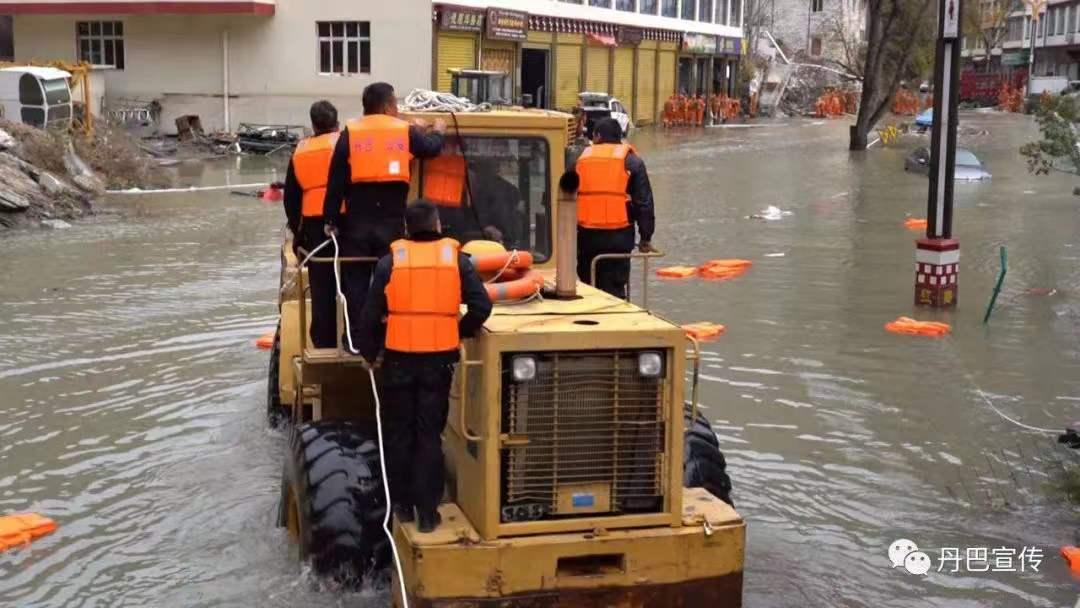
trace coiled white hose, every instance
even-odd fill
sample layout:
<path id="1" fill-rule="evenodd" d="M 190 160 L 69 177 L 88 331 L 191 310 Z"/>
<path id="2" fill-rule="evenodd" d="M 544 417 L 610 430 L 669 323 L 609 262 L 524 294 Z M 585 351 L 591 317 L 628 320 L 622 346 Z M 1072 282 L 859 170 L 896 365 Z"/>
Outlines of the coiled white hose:
<path id="1" fill-rule="evenodd" d="M 414 89 L 405 97 L 404 101 L 399 103 L 399 108 L 404 111 L 415 112 L 442 112 L 465 113 L 491 110 L 491 105 L 486 103 L 477 105 L 467 98 L 459 97 L 448 93 L 444 93 L 423 89 Z"/>

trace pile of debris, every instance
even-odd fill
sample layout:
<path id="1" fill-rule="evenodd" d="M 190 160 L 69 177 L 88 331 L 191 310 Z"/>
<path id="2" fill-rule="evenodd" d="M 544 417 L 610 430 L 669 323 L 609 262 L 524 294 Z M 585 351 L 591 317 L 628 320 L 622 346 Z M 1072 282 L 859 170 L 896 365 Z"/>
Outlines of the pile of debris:
<path id="1" fill-rule="evenodd" d="M 819 112 L 818 101 L 826 95 L 835 91 L 842 91 L 846 97 L 854 93 L 857 100 L 858 89 L 856 84 L 839 73 L 826 67 L 813 64 L 791 64 L 790 74 L 779 105 L 781 111 L 790 116 L 817 116 Z M 845 103 L 844 111 L 849 109 Z"/>
<path id="2" fill-rule="evenodd" d="M 46 131 L 11 122 L 0 120 L 0 205 L 0 229 L 22 226 L 65 226 L 64 221 L 92 214 L 94 200 L 111 188 L 151 188 L 171 185 L 171 177 L 159 169 L 151 159 L 141 152 L 136 144 L 122 132 L 112 130 L 102 125 L 90 136 L 74 135 Z"/>

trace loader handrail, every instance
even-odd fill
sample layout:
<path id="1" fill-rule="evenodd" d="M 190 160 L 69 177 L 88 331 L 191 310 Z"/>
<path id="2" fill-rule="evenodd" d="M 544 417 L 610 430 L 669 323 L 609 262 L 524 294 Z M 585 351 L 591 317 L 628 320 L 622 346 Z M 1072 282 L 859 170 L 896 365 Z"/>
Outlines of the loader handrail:
<path id="1" fill-rule="evenodd" d="M 693 348 L 693 353 L 687 355 L 687 360 L 693 362 L 692 382 L 690 399 L 691 401 L 691 421 L 696 421 L 698 414 L 698 399 L 701 359 L 702 360 L 700 342 L 691 336 L 687 335 L 687 339 Z"/>
<path id="2" fill-rule="evenodd" d="M 459 375 L 459 425 L 461 428 L 461 433 L 466 441 L 475 442 L 480 442 L 484 440 L 483 436 L 471 434 L 467 425 L 466 406 L 468 397 L 467 386 L 467 380 L 469 368 L 482 365 L 482 362 L 468 360 L 467 355 L 467 351 L 464 342 L 459 346 L 460 360 L 458 371 Z"/>
<path id="3" fill-rule="evenodd" d="M 623 254 L 617 253 L 605 254 L 601 254 L 594 257 L 591 264 L 589 284 L 595 286 L 597 269 L 599 262 L 613 260 L 631 260 L 639 259 L 643 260 L 643 301 L 642 305 L 647 311 L 649 307 L 649 293 L 648 289 L 649 269 L 649 264 L 651 259 L 664 257 L 666 254 L 661 251 L 648 253 L 634 252 Z M 627 301 L 631 300 L 630 285 L 628 282 L 627 287 Z"/>
<path id="4" fill-rule="evenodd" d="M 298 291 L 300 346 L 301 357 L 306 352 L 309 328 L 307 321 L 307 304 L 305 295 L 307 291 L 304 278 L 304 268 L 310 263 L 323 264 L 335 264 L 335 271 L 340 276 L 341 264 L 376 264 L 380 258 L 374 257 L 341 257 L 336 259 L 332 257 L 314 257 L 302 248 L 298 247 L 296 252 L 299 260 L 297 273 Z M 336 303 L 337 308 L 335 324 L 337 355 L 342 358 L 346 353 L 342 340 L 343 312 L 342 303 L 339 299 Z"/>

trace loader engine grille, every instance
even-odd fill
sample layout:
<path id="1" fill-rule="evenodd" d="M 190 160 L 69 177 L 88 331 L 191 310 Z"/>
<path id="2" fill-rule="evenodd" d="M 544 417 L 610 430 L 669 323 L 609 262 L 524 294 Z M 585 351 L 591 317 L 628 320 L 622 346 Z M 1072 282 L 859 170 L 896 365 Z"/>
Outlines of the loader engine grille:
<path id="1" fill-rule="evenodd" d="M 664 414 L 665 374 L 652 379 L 640 375 L 637 351 L 591 351 L 587 353 L 563 352 L 505 356 L 502 369 L 502 429 L 506 437 L 502 451 L 502 521 L 509 522 L 602 515 L 660 512 L 664 507 L 663 475 L 666 431 Z M 514 381 L 513 358 L 525 356 L 535 359 L 535 378 L 525 381 Z"/>

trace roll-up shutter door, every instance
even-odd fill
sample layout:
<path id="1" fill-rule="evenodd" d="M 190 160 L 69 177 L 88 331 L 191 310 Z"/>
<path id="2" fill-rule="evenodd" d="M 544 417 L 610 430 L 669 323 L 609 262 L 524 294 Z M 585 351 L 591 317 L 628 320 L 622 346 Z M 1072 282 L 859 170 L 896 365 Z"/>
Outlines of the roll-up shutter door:
<path id="1" fill-rule="evenodd" d="M 634 115 L 634 48 L 615 48 L 614 55 L 614 61 L 612 94 L 622 102 L 631 117 Z"/>
<path id="2" fill-rule="evenodd" d="M 475 69 L 476 63 L 477 38 L 473 36 L 466 36 L 442 34 L 438 37 L 437 56 L 437 72 L 436 77 L 437 91 L 450 92 L 451 86 L 451 76 L 447 70 L 454 69 Z"/>
<path id="3" fill-rule="evenodd" d="M 657 56 L 658 70 L 657 95 L 659 99 L 664 100 L 675 93 L 676 87 L 676 55 L 674 51 L 660 51 Z"/>
<path id="4" fill-rule="evenodd" d="M 562 110 L 570 110 L 577 104 L 578 94 L 581 90 L 580 86 L 581 64 L 581 44 L 567 44 L 559 43 L 557 47 L 556 68 L 557 72 L 556 95 L 556 108 Z"/>
<path id="5" fill-rule="evenodd" d="M 638 49 L 637 80 L 637 101 L 634 114 L 636 122 L 645 121 L 655 121 L 657 92 L 656 69 L 656 49 Z"/>
<path id="6" fill-rule="evenodd" d="M 587 59 L 586 72 L 586 90 L 590 92 L 605 93 L 610 94 L 609 83 L 609 57 L 610 53 L 608 47 L 588 46 L 586 54 Z"/>

